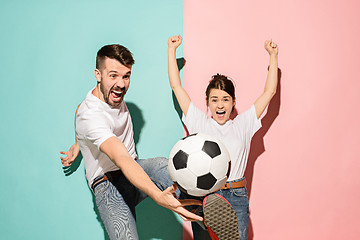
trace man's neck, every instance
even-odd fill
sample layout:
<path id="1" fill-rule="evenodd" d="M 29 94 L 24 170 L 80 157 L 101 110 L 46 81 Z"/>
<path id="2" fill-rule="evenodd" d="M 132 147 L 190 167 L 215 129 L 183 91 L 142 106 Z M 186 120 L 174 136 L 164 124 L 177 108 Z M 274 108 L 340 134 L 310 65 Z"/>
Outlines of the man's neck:
<path id="1" fill-rule="evenodd" d="M 96 87 L 93 89 L 92 94 L 96 97 L 100 99 L 100 100 L 104 102 L 104 100 L 102 94 L 100 90 L 100 84 L 98 83 Z"/>

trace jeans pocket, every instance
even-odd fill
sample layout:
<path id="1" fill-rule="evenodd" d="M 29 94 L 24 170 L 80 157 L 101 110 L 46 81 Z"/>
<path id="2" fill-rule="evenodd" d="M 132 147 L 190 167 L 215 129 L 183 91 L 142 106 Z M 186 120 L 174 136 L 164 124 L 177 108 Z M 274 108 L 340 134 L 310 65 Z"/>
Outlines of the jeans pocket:
<path id="1" fill-rule="evenodd" d="M 232 189 L 231 191 L 233 194 L 234 195 L 238 197 L 245 197 L 247 198 L 248 196 L 247 191 L 245 187 L 241 188 Z"/>
<path id="2" fill-rule="evenodd" d="M 102 200 L 106 198 L 106 192 L 109 187 L 110 183 L 110 181 L 106 180 L 108 181 L 105 181 L 96 186 L 94 190 L 94 194 L 96 199 L 96 201 L 99 205 L 102 201 Z"/>

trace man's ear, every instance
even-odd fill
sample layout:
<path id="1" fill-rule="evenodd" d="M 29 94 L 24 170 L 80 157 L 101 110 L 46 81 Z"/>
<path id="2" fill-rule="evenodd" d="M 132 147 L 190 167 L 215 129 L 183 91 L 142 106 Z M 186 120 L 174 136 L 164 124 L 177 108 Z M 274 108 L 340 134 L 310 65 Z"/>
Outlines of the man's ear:
<path id="1" fill-rule="evenodd" d="M 98 83 L 102 82 L 101 81 L 101 73 L 99 69 L 95 69 L 94 72 L 96 78 Z"/>

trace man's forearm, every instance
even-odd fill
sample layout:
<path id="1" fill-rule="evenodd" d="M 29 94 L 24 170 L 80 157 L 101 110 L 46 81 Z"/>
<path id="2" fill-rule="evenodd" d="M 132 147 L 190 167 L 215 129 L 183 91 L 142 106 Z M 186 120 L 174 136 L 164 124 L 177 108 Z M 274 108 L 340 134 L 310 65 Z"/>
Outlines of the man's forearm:
<path id="1" fill-rule="evenodd" d="M 161 192 L 161 190 L 157 188 L 158 187 L 154 184 L 146 173 L 136 161 L 129 156 L 128 157 L 124 157 L 121 159 L 115 159 L 113 160 L 116 165 L 121 169 L 127 179 L 136 187 L 145 193 L 155 201 L 157 201 L 159 196 Z"/>
<path id="2" fill-rule="evenodd" d="M 138 163 L 130 156 L 126 148 L 120 140 L 114 136 L 115 137 L 111 137 L 101 144 L 100 149 L 103 152 L 113 161 L 115 165 L 119 167 L 125 176 L 131 183 L 149 196 L 156 201 L 161 191 L 158 189 Z"/>

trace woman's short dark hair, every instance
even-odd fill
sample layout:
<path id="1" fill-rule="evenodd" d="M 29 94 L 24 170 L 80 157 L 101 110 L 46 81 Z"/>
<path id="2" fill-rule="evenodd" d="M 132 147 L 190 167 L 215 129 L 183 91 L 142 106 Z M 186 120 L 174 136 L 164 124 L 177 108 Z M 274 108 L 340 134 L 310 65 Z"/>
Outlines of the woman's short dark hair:
<path id="1" fill-rule="evenodd" d="M 104 46 L 97 52 L 96 63 L 96 68 L 100 70 L 103 68 L 103 65 L 106 57 L 117 60 L 123 65 L 130 65 L 130 66 L 134 64 L 134 60 L 132 56 L 132 53 L 125 47 L 121 45 L 117 44 L 111 44 L 113 45 L 108 45 Z"/>
<path id="2" fill-rule="evenodd" d="M 219 74 L 215 74 L 217 75 L 213 75 L 211 80 L 208 85 L 206 91 L 206 101 L 208 102 L 211 89 L 219 89 L 224 91 L 228 93 L 233 99 L 234 101 L 235 97 L 235 88 L 233 83 L 227 76 Z"/>

